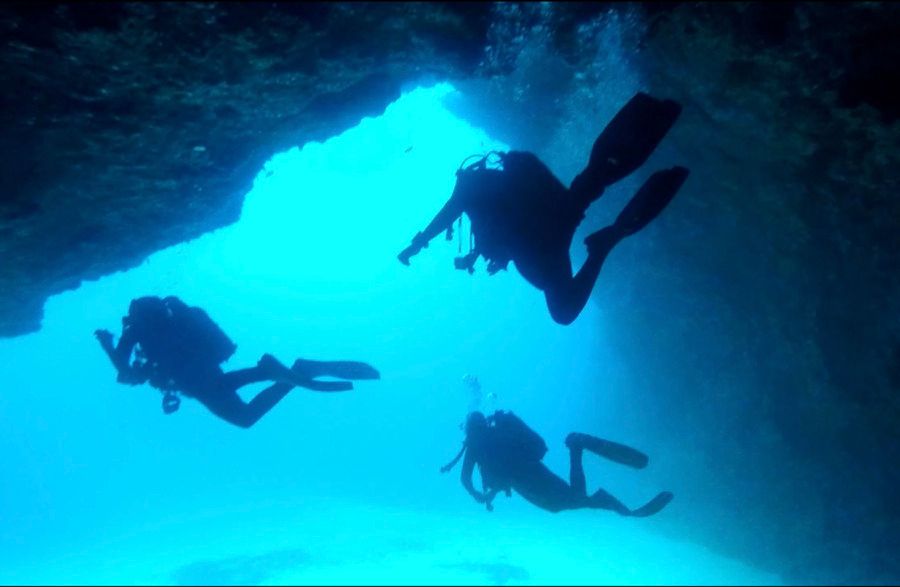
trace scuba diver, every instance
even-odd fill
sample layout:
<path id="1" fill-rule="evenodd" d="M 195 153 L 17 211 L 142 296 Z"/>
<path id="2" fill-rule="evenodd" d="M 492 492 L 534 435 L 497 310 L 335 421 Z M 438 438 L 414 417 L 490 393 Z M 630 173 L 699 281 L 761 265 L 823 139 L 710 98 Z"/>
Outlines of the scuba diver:
<path id="1" fill-rule="evenodd" d="M 512 412 L 497 411 L 490 418 L 478 411 L 469 413 L 465 426 L 466 437 L 461 450 L 451 462 L 441 468 L 442 473 L 449 472 L 464 455 L 461 477 L 462 484 L 477 502 L 485 504 L 489 512 L 493 510 L 492 501 L 501 490 L 509 497 L 513 489 L 528 501 L 545 510 L 555 513 L 565 510 L 588 508 L 612 510 L 623 516 L 642 517 L 653 515 L 665 507 L 673 498 L 672 492 L 662 492 L 644 505 L 633 510 L 601 488 L 588 496 L 582 461 L 583 451 L 587 450 L 600 456 L 637 469 L 644 468 L 650 460 L 646 455 L 628 446 L 577 432 L 569 433 L 565 442 L 570 452 L 570 479 L 568 483 L 548 469 L 541 461 L 547 450 L 544 440 Z M 472 481 L 473 470 L 477 463 L 482 480 L 482 491 L 475 490 Z"/>
<path id="2" fill-rule="evenodd" d="M 590 205 L 602 195 L 606 187 L 632 173 L 646 161 L 680 114 L 682 106 L 671 100 L 660 100 L 641 92 L 635 95 L 614 117 L 595 141 L 587 166 L 567 189 L 533 153 L 520 151 L 491 152 L 470 165 L 461 164 L 452 196 L 425 229 L 414 236 L 410 245 L 397 256 L 404 265 L 441 232 L 446 230 L 447 241 L 452 239 L 453 223 L 465 213 L 471 221 L 470 253 L 455 260 L 455 267 L 472 273 L 478 256 L 486 258 L 488 274 L 492 275 L 514 261 L 518 271 L 527 281 L 544 292 L 551 317 L 558 323 L 566 325 L 574 321 L 586 304 L 606 257 L 617 243 L 645 227 L 668 205 L 689 175 L 688 169 L 678 166 L 659 171 L 650 176 L 621 212 L 614 223 L 584 238 L 589 257 L 574 277 L 569 252 L 574 234 Z"/>
<path id="3" fill-rule="evenodd" d="M 350 361 L 317 361 L 298 359 L 290 369 L 269 354 L 263 354 L 255 367 L 224 372 L 219 364 L 232 356 L 237 347 L 220 328 L 201 308 L 188 306 L 176 296 L 164 297 L 146 296 L 131 300 L 128 315 L 122 318 L 123 329 L 118 344 L 113 346 L 113 333 L 102 329 L 95 330 L 95 336 L 118 372 L 117 382 L 138 386 L 146 382 L 163 392 L 163 412 L 171 415 L 180 405 L 179 393 L 198 400 L 211 412 L 223 420 L 240 427 L 249 428 L 271 409 L 296 386 L 323 392 L 339 392 L 353 389 L 352 381 L 318 381 L 315 377 L 330 377 L 355 380 L 380 379 L 378 371 L 365 363 Z M 275 382 L 249 402 L 244 402 L 236 391 L 242 386 L 265 381 Z M 130 364 L 133 351 L 136 357 Z"/>

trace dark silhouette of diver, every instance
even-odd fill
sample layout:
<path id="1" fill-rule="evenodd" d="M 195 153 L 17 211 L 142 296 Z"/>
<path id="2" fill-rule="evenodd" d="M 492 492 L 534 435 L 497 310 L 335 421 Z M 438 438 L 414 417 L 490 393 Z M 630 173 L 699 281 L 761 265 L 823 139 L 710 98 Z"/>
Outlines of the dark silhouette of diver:
<path id="1" fill-rule="evenodd" d="M 487 419 L 480 411 L 470 412 L 465 425 L 466 437 L 462 449 L 452 461 L 440 469 L 446 473 L 465 455 L 461 475 L 462 484 L 478 503 L 484 503 L 491 512 L 493 498 L 501 491 L 510 496 L 513 489 L 528 501 L 545 510 L 555 513 L 565 510 L 587 508 L 612 510 L 623 516 L 645 517 L 657 513 L 673 499 L 673 493 L 661 492 L 646 504 L 633 510 L 601 488 L 588 496 L 582 460 L 584 450 L 634 468 L 644 468 L 650 460 L 647 456 L 631 447 L 585 434 L 574 432 L 568 435 L 565 442 L 570 452 L 570 479 L 568 483 L 548 469 L 541 461 L 547 449 L 542 438 L 511 412 L 498 411 Z M 475 490 L 472 481 L 473 470 L 477 463 L 482 480 L 482 491 Z"/>
<path id="2" fill-rule="evenodd" d="M 677 119 L 682 107 L 674 101 L 656 99 L 644 93 L 637 93 L 614 117 L 595 141 L 587 166 L 567 189 L 533 153 L 518 151 L 492 152 L 470 165 L 460 167 L 452 196 L 425 229 L 414 236 L 411 244 L 397 256 L 404 265 L 438 234 L 446 229 L 448 240 L 452 238 L 453 224 L 464 212 L 469 217 L 474 244 L 467 255 L 455 259 L 456 268 L 471 271 L 479 255 L 486 259 L 488 273 L 492 275 L 513 261 L 524 278 L 544 293 L 551 316 L 557 323 L 570 324 L 586 304 L 607 255 L 618 242 L 643 228 L 667 206 L 688 176 L 687 168 L 677 166 L 652 174 L 621 212 L 614 223 L 588 236 L 585 240 L 589 257 L 574 277 L 569 253 L 574 233 L 590 205 L 603 194 L 606 187 L 630 174 L 644 163 Z M 500 169 L 488 167 L 499 162 Z"/>
<path id="3" fill-rule="evenodd" d="M 202 309 L 188 306 L 176 297 L 147 296 L 132 300 L 128 315 L 122 318 L 123 330 L 117 346 L 113 346 L 113 334 L 106 330 L 96 330 L 95 335 L 117 370 L 119 382 L 134 385 L 149 383 L 164 393 L 163 410 L 167 415 L 177 410 L 180 402 L 176 392 L 197 399 L 215 415 L 228 422 L 244 428 L 252 426 L 296 386 L 324 392 L 346 391 L 354 388 L 351 381 L 318 381 L 315 377 L 334 377 L 344 379 L 380 379 L 378 371 L 364 363 L 349 361 L 316 361 L 299 359 L 289 369 L 270 354 L 263 354 L 255 367 L 225 372 L 219 366 L 235 352 L 236 346 Z M 236 393 L 241 386 L 265 381 L 275 382 L 247 404 Z M 130 363 L 133 350 L 136 359 Z"/>

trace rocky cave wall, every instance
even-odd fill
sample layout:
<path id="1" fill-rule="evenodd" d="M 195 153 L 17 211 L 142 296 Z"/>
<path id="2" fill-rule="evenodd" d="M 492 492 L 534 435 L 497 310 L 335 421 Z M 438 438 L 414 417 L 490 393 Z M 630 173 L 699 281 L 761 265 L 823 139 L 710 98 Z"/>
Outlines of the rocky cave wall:
<path id="1" fill-rule="evenodd" d="M 686 164 L 693 173 L 674 204 L 645 234 L 615 254 L 623 270 L 612 285 L 601 280 L 594 293 L 610 325 L 607 343 L 621 351 L 633 374 L 633 402 L 621 417 L 642 423 L 667 449 L 653 458 L 666 477 L 683 479 L 698 499 L 665 519 L 673 535 L 689 537 L 802 582 L 894 583 L 900 575 L 898 469 L 900 400 L 900 315 L 898 311 L 900 236 L 898 86 L 898 6 L 878 4 L 729 4 L 600 6 L 589 19 L 575 18 L 594 6 L 575 6 L 573 12 L 534 6 L 509 11 L 522 46 L 512 75 L 469 83 L 483 112 L 505 112 L 496 127 L 511 144 L 524 145 L 545 157 L 566 180 L 576 173 L 599 125 L 613 113 L 603 103 L 624 103 L 634 86 L 680 101 L 686 109 L 660 150 L 659 158 Z M 602 203 L 586 223 L 595 228 L 610 219 Z M 515 125 L 536 111 L 543 115 L 542 125 Z"/>
<path id="2" fill-rule="evenodd" d="M 450 79 L 466 90 L 469 114 L 508 143 L 538 152 L 566 180 L 579 169 L 571 154 L 581 153 L 611 112 L 598 108 L 613 94 L 621 103 L 636 87 L 683 102 L 684 115 L 660 150 L 684 160 L 693 172 L 688 184 L 654 229 L 621 253 L 629 275 L 616 286 L 599 287 L 595 296 L 617 327 L 611 341 L 635 367 L 635 406 L 624 414 L 671 440 L 653 465 L 687 480 L 704 501 L 665 518 L 664 530 L 806 582 L 891 583 L 900 579 L 898 480 L 900 389 L 900 249 L 898 48 L 900 7 L 889 3 L 784 3 L 274 4 L 270 3 L 2 5 L 2 109 L 0 225 L 0 335 L 13 336 L 37 330 L 45 298 L 89 279 L 134 266 L 154 251 L 234 222 L 255 174 L 272 152 L 339 133 L 366 115 L 378 115 L 406 84 Z"/>
<path id="3" fill-rule="evenodd" d="M 38 330 L 45 297 L 109 273 L 133 267 L 153 252 L 238 220 L 243 197 L 263 163 L 274 153 L 312 140 L 323 140 L 357 124 L 362 117 L 379 115 L 406 84 L 474 73 L 488 25 L 489 5 L 258 3 L 77 3 L 4 4 L 0 9 L 2 98 L 0 113 L 5 131 L 0 139 L 0 178 L 5 189 L 0 200 L 0 337 Z"/>
<path id="4" fill-rule="evenodd" d="M 900 56 L 895 38 L 900 30 L 900 8 L 886 4 L 742 3 L 700 4 L 507 6 L 503 27 L 516 50 L 504 56 L 514 71 L 467 82 L 471 98 L 460 108 L 508 142 L 538 152 L 565 181 L 577 172 L 599 127 L 636 87 L 681 101 L 685 112 L 654 158 L 688 165 L 693 173 L 672 207 L 645 234 L 614 254 L 621 269 L 613 284 L 600 280 L 594 294 L 609 324 L 607 343 L 619 350 L 633 374 L 632 402 L 620 416 L 642 424 L 666 448 L 653 457 L 662 477 L 683 480 L 695 500 L 664 519 L 669 531 L 778 572 L 797 582 L 895 583 L 900 575 L 900 500 L 897 496 L 900 452 L 900 312 L 900 198 L 900 122 Z M 595 228 L 610 220 L 611 209 L 601 201 L 585 222 Z"/>

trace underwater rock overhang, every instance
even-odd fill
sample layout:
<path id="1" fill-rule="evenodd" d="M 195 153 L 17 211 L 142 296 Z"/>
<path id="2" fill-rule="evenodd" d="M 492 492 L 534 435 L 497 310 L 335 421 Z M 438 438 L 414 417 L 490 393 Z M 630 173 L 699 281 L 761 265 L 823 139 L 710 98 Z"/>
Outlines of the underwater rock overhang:
<path id="1" fill-rule="evenodd" d="M 152 253 L 236 221 L 256 173 L 272 154 L 309 141 L 323 141 L 384 110 L 405 85 L 473 75 L 486 41 L 490 4 L 375 3 L 76 3 L 4 4 L 0 9 L 0 76 L 3 88 L 0 107 L 4 131 L 0 137 L 0 178 L 4 187 L 0 202 L 0 336 L 15 336 L 38 330 L 45 298 L 93 279 L 135 266 Z"/>
<path id="2" fill-rule="evenodd" d="M 619 3 L 502 4 L 482 3 L 11 3 L 0 6 L 2 105 L 0 228 L 0 336 L 15 336 L 38 330 L 45 298 L 89 280 L 137 265 L 151 253 L 235 221 L 256 172 L 271 154 L 288 147 L 336 135 L 368 115 L 377 115 L 409 83 L 496 75 L 514 64 L 515 39 L 538 21 L 550 21 L 560 54 L 571 58 L 579 50 L 572 43 L 578 26 L 605 12 L 633 8 Z M 793 2 L 777 8 L 723 11 L 729 34 L 780 42 Z M 883 103 L 885 116 L 896 116 L 896 103 L 882 92 L 871 98 L 871 82 L 880 72 L 873 66 L 854 71 L 864 79 L 844 92 L 847 100 Z M 676 13 L 680 3 L 640 5 L 650 21 Z M 693 32 L 687 22 L 680 42 L 689 43 Z M 689 13 L 711 10 L 707 7 L 690 7 Z M 652 25 L 645 40 L 652 42 Z"/>

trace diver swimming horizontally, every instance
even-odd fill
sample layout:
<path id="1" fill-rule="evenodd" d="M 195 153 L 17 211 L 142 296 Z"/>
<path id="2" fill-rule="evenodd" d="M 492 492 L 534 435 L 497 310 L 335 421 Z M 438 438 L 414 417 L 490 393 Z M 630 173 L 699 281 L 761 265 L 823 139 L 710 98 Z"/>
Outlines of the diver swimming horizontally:
<path id="1" fill-rule="evenodd" d="M 488 274 L 494 274 L 513 261 L 524 278 L 544 293 L 551 316 L 558 323 L 569 324 L 578 316 L 586 304 L 604 261 L 612 248 L 624 238 L 642 229 L 668 205 L 689 175 L 688 169 L 678 166 L 652 174 L 621 212 L 614 223 L 586 237 L 588 257 L 581 269 L 573 275 L 569 252 L 574 233 L 592 202 L 602 195 L 606 187 L 632 173 L 646 161 L 680 114 L 682 106 L 671 100 L 660 100 L 639 92 L 612 118 L 595 142 L 587 165 L 567 189 L 533 153 L 518 151 L 494 152 L 457 171 L 457 182 L 451 197 L 425 229 L 414 236 L 411 244 L 397 256 L 404 265 L 437 235 L 446 229 L 449 239 L 455 222 L 464 212 L 470 219 L 474 246 L 467 255 L 455 259 L 456 268 L 471 271 L 479 255 L 486 258 Z M 494 154 L 501 168 L 488 167 Z"/>
<path id="2" fill-rule="evenodd" d="M 647 456 L 631 447 L 585 434 L 573 432 L 565 440 L 570 453 L 570 479 L 568 483 L 548 469 L 541 461 L 547 450 L 544 440 L 520 419 L 510 412 L 498 411 L 488 418 L 479 411 L 469 413 L 465 426 L 466 437 L 462 449 L 452 461 L 440 469 L 446 473 L 464 456 L 461 477 L 463 486 L 477 502 L 484 503 L 489 511 L 493 510 L 492 501 L 501 490 L 510 497 L 512 489 L 533 504 L 545 510 L 555 513 L 565 510 L 588 508 L 612 510 L 623 516 L 642 517 L 653 515 L 665 507 L 673 498 L 672 492 L 662 492 L 642 506 L 632 510 L 602 488 L 588 496 L 582 460 L 584 450 L 637 469 L 644 468 L 650 460 Z M 482 481 L 482 492 L 475 489 L 471 479 L 477 464 Z"/>
<path id="3" fill-rule="evenodd" d="M 368 380 L 381 378 L 379 372 L 368 364 L 352 361 L 317 361 L 298 359 L 290 369 L 269 354 L 263 354 L 255 367 L 223 372 L 220 365 L 234 353 L 236 346 L 202 309 L 188 306 L 175 296 L 164 297 L 146 296 L 132 300 L 128 315 L 122 318 L 123 328 L 118 344 L 113 346 L 113 333 L 100 329 L 95 331 L 96 337 L 118 372 L 117 382 L 133 385 L 148 383 L 164 393 L 163 410 L 167 415 L 177 410 L 180 402 L 177 392 L 200 401 L 209 411 L 229 423 L 246 428 L 252 426 L 296 386 L 323 392 L 339 392 L 353 389 L 352 381 L 319 381 L 316 377 L 332 377 L 349 380 Z M 265 381 L 275 382 L 249 402 L 244 402 L 236 391 L 242 386 Z M 131 361 L 132 351 L 136 359 Z"/>

